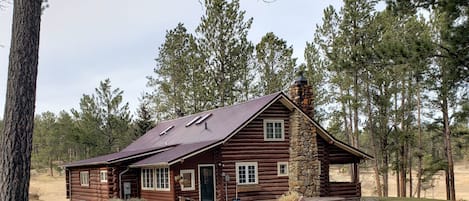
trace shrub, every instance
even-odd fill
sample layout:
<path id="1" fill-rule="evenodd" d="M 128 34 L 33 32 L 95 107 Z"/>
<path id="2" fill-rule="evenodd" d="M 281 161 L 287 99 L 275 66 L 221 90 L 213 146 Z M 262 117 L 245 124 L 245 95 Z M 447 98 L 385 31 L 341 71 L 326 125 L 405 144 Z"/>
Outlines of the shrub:
<path id="1" fill-rule="evenodd" d="M 297 192 L 294 192 L 290 191 L 286 193 L 281 196 L 278 200 L 279 201 L 299 201 L 301 197 Z"/>

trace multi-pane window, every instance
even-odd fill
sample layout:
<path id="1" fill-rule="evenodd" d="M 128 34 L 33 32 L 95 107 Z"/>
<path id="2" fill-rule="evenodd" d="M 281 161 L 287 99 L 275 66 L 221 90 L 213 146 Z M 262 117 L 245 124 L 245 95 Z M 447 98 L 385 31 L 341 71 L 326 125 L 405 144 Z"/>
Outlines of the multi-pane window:
<path id="1" fill-rule="evenodd" d="M 288 162 L 278 162 L 277 164 L 278 176 L 288 176 Z"/>
<path id="2" fill-rule="evenodd" d="M 89 186 L 89 171 L 81 171 L 80 174 L 80 185 L 83 186 Z"/>
<path id="3" fill-rule="evenodd" d="M 159 190 L 168 190 L 170 189 L 169 184 L 169 168 L 157 168 L 155 169 L 156 173 L 156 189 Z"/>
<path id="4" fill-rule="evenodd" d="M 154 189 L 154 170 L 152 169 L 142 169 L 141 172 L 141 177 L 142 189 L 147 189 L 145 190 Z"/>
<path id="5" fill-rule="evenodd" d="M 191 190 L 195 190 L 195 179 L 194 174 L 195 176 L 194 170 L 182 170 L 181 169 L 180 174 L 182 177 L 182 185 L 181 190 L 186 191 Z"/>
<path id="6" fill-rule="evenodd" d="M 105 170 L 101 170 L 100 173 L 100 182 L 107 182 L 107 171 Z"/>
<path id="7" fill-rule="evenodd" d="M 283 120 L 279 120 L 265 119 L 264 122 L 264 140 L 269 141 L 283 141 L 284 139 L 284 122 Z"/>
<path id="8" fill-rule="evenodd" d="M 239 162 L 241 163 L 236 163 L 236 174 L 237 184 L 257 184 L 258 182 L 258 167 L 257 162 Z"/>

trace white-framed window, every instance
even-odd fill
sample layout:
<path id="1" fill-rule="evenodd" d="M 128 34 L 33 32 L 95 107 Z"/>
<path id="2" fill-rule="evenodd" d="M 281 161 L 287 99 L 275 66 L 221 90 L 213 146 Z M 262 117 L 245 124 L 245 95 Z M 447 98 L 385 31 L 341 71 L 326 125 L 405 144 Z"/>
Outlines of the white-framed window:
<path id="1" fill-rule="evenodd" d="M 100 170 L 100 175 L 99 173 L 100 177 L 100 182 L 105 183 L 107 183 L 107 170 Z"/>
<path id="2" fill-rule="evenodd" d="M 83 186 L 89 186 L 89 171 L 80 171 L 80 185 Z"/>
<path id="3" fill-rule="evenodd" d="M 264 119 L 263 123 L 264 127 L 264 140 L 267 141 L 283 141 L 285 137 L 284 136 L 284 120 L 276 119 Z"/>
<path id="4" fill-rule="evenodd" d="M 236 168 L 236 180 L 238 185 L 251 184 L 258 184 L 258 163 L 256 162 L 239 162 L 235 164 Z"/>
<path id="5" fill-rule="evenodd" d="M 195 190 L 195 172 L 192 168 L 191 170 L 181 170 L 180 173 L 182 181 L 181 186 L 181 190 L 184 191 Z"/>
<path id="6" fill-rule="evenodd" d="M 169 169 L 168 167 L 164 167 L 162 168 L 157 168 L 155 169 L 156 175 L 156 190 L 160 190 L 169 191 L 170 189 L 169 171 Z"/>
<path id="7" fill-rule="evenodd" d="M 288 176 L 288 162 L 278 162 L 277 165 L 277 170 L 278 176 Z"/>
<path id="8" fill-rule="evenodd" d="M 154 169 L 148 168 L 142 168 L 141 171 L 141 181 L 142 189 L 145 190 L 150 190 L 154 189 Z"/>

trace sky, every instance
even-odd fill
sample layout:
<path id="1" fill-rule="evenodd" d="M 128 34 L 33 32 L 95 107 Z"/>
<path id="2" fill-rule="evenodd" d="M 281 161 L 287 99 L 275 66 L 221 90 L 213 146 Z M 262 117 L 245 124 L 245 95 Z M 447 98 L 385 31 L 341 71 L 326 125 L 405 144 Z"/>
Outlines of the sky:
<path id="1" fill-rule="evenodd" d="M 49 6 L 42 15 L 40 39 L 40 46 L 37 87 L 36 115 L 47 111 L 57 113 L 63 110 L 68 111 L 73 108 L 78 109 L 80 98 L 85 94 L 92 94 L 101 81 L 109 78 L 113 88 L 121 88 L 124 92 L 124 102 L 129 102 L 131 111 L 134 116 L 142 93 L 152 90 L 146 87 L 147 76 L 155 76 L 153 70 L 156 65 L 155 60 L 158 53 L 158 48 L 162 45 L 167 30 L 174 28 L 181 21 L 192 34 L 199 23 L 205 10 L 198 0 L 141 0 L 137 1 L 123 0 L 48 0 Z M 303 53 L 306 42 L 312 41 L 316 24 L 322 24 L 323 9 L 330 5 L 339 9 L 343 2 L 339 0 L 277 0 L 273 1 L 253 0 L 240 0 L 241 9 L 246 11 L 245 17 L 254 17 L 253 23 L 249 32 L 248 38 L 256 45 L 267 32 L 272 32 L 294 47 L 294 57 L 298 58 L 297 65 L 303 61 Z M 3 118 L 5 101 L 9 54 L 11 35 L 12 7 L 11 3 L 4 5 L 0 12 L 0 118 Z"/>

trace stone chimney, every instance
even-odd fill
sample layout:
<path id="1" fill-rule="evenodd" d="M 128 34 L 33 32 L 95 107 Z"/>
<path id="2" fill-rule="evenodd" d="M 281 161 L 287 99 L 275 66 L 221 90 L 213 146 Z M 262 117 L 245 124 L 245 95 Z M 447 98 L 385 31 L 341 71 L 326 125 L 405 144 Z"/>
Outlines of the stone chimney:
<path id="1" fill-rule="evenodd" d="M 312 118 L 314 118 L 314 114 L 313 97 L 312 88 L 308 83 L 307 79 L 303 76 L 303 71 L 298 72 L 298 76 L 294 81 L 290 87 L 289 92 L 290 98 L 308 115 Z"/>
<path id="2" fill-rule="evenodd" d="M 302 195 L 308 197 L 316 197 L 320 196 L 320 181 L 321 163 L 318 157 L 318 151 L 316 127 L 298 110 L 293 110 L 290 115 L 290 139 L 289 162 L 289 190 L 297 192 Z M 313 116 L 313 112 L 311 86 L 309 86 L 307 81 L 302 72 L 301 71 L 290 88 L 290 98 L 308 115 Z"/>

